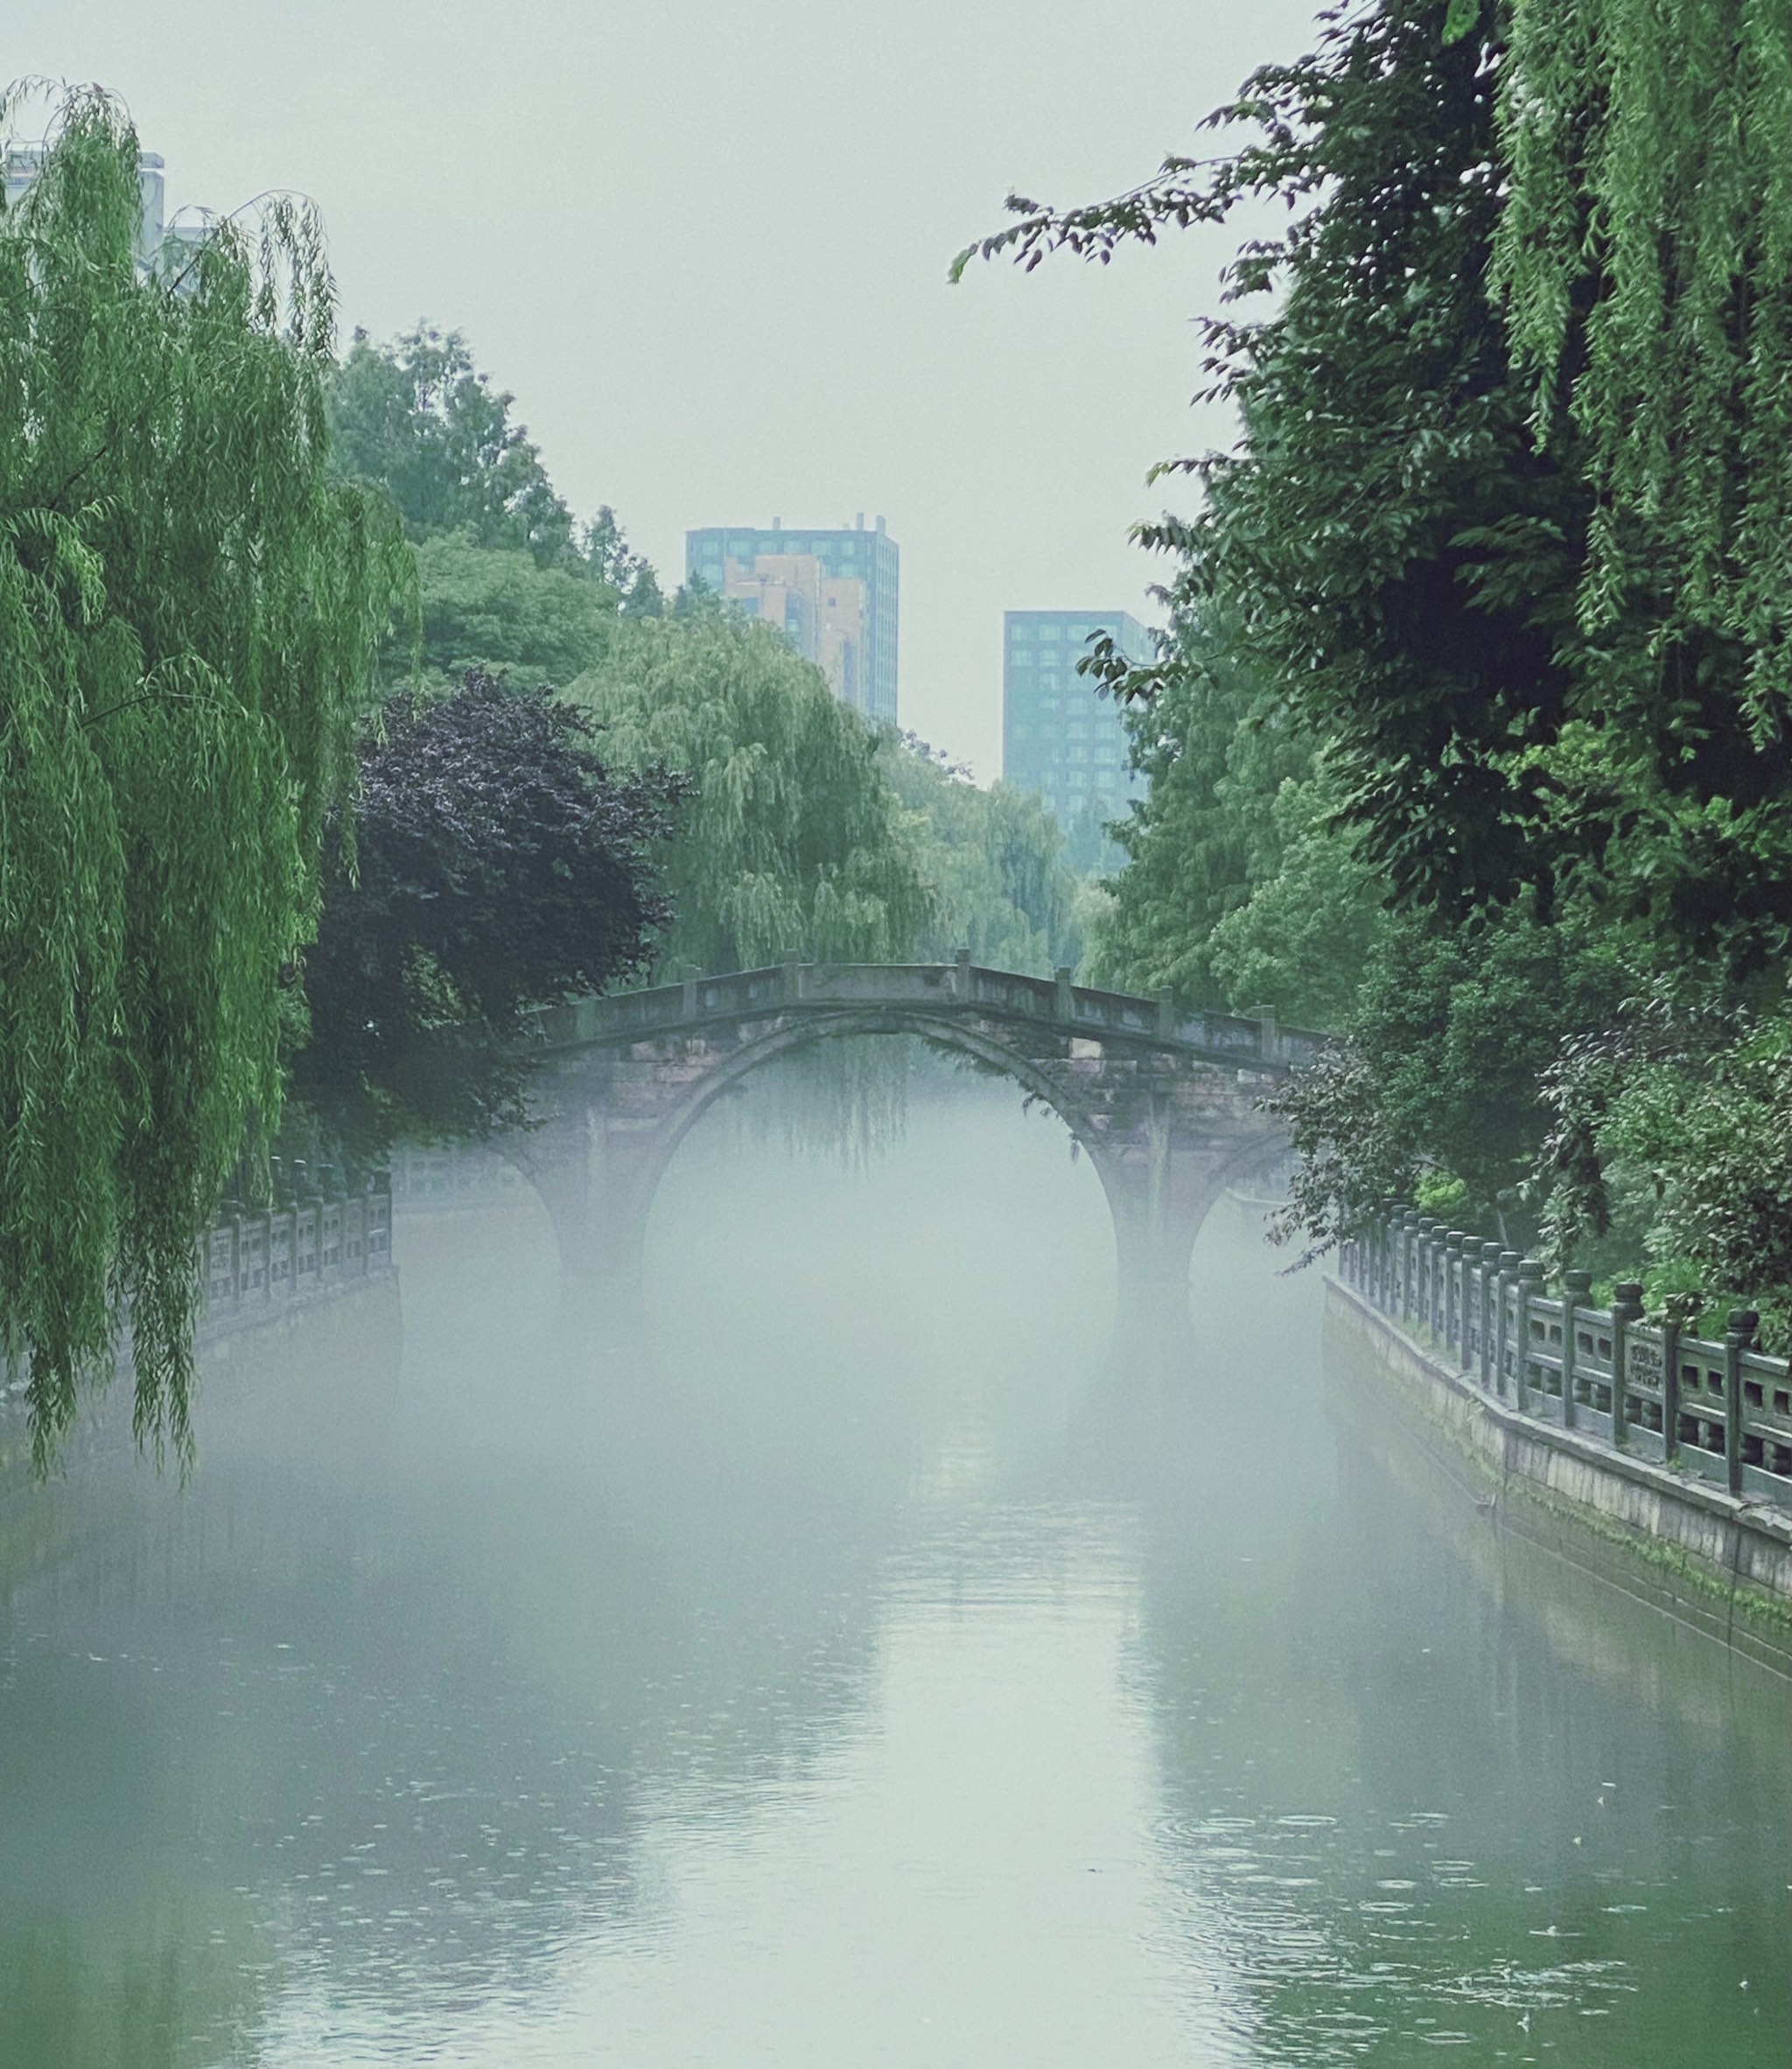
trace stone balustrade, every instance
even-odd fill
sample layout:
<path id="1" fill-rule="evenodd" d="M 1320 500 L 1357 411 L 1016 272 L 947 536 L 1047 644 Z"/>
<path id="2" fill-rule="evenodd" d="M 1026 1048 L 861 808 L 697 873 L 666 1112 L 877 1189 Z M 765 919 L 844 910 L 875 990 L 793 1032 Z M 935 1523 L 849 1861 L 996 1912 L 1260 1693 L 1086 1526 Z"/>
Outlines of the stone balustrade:
<path id="1" fill-rule="evenodd" d="M 226 1206 L 200 1241 L 199 1258 L 205 1304 L 201 1329 L 207 1332 L 267 1316 L 317 1290 L 382 1273 L 391 1264 L 391 1199 L 386 1190 L 371 1190 L 260 1210 Z"/>
<path id="2" fill-rule="evenodd" d="M 1125 1038 L 1190 1053 L 1207 1060 L 1280 1072 L 1314 1059 L 1326 1038 L 1312 1031 L 1279 1027 L 1273 1014 L 1178 1013 L 1168 997 L 1145 998 L 1074 984 L 1068 968 L 1048 979 L 974 966 L 966 949 L 950 964 L 824 964 L 796 961 L 542 1009 L 530 1017 L 530 1043 L 552 1051 L 635 1035 L 645 1038 L 795 1009 L 913 1008 L 982 1014 L 1013 1022 L 1056 1026 L 1081 1038 Z"/>
<path id="3" fill-rule="evenodd" d="M 1792 1508 L 1792 1384 L 1787 1362 L 1756 1348 L 1757 1313 L 1732 1308 L 1722 1341 L 1698 1338 L 1675 1323 L 1645 1324 L 1640 1283 L 1620 1283 L 1609 1309 L 1591 1304 L 1589 1274 L 1568 1270 L 1550 1293 L 1541 1263 L 1392 1202 L 1340 1255 L 1340 1276 L 1367 1300 L 1449 1357 L 1486 1394 L 1527 1415 L 1714 1481 L 1735 1495 Z"/>

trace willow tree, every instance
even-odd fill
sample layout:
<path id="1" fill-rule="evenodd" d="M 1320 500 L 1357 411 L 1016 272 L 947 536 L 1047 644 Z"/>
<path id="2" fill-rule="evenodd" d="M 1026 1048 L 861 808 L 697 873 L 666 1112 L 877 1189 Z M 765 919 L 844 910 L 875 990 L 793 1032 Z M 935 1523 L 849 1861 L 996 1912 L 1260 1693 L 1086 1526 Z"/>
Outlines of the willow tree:
<path id="1" fill-rule="evenodd" d="M 331 363 L 332 287 L 314 212 L 276 203 L 251 226 L 224 220 L 174 269 L 139 258 L 138 142 L 118 107 L 95 89 L 64 100 L 37 178 L 0 222 L 0 1345 L 25 1369 L 39 1466 L 76 1411 L 78 1381 L 110 1367 L 123 1317 L 130 1316 L 138 1436 L 186 1446 L 198 1237 L 256 1121 L 268 1127 L 280 1105 L 281 985 L 315 921 L 321 828 L 351 757 L 351 727 L 402 568 L 396 527 L 326 470 L 323 380 Z"/>
<path id="2" fill-rule="evenodd" d="M 933 909 L 914 948 L 923 961 L 949 961 L 958 948 L 968 946 L 976 964 L 1042 975 L 1079 960 L 1082 945 L 1073 919 L 1078 884 L 1062 860 L 1063 835 L 1039 796 L 1004 782 L 980 789 L 966 770 L 914 736 L 891 730 L 883 734 L 880 769 L 901 803 L 919 843 L 920 865 L 933 893 Z"/>
<path id="3" fill-rule="evenodd" d="M 1784 736 L 1792 677 L 1792 0 L 1512 0 L 1497 112 L 1509 177 L 1490 269 L 1520 366 L 1536 383 L 1539 437 L 1549 439 L 1562 388 L 1595 497 L 1580 591 L 1580 617 L 1596 668 L 1616 696 L 1659 724 L 1662 706 L 1716 670 L 1738 681 L 1737 711 L 1757 744 Z"/>
<path id="4" fill-rule="evenodd" d="M 599 668 L 576 681 L 569 693 L 601 723 L 600 747 L 607 760 L 640 771 L 662 766 L 690 780 L 663 877 L 676 915 L 664 940 L 663 969 L 682 974 L 759 967 L 790 952 L 836 961 L 896 959 L 908 954 L 932 906 L 915 841 L 881 768 L 878 737 L 770 627 L 745 622 L 712 604 L 665 618 L 621 621 L 612 653 Z"/>

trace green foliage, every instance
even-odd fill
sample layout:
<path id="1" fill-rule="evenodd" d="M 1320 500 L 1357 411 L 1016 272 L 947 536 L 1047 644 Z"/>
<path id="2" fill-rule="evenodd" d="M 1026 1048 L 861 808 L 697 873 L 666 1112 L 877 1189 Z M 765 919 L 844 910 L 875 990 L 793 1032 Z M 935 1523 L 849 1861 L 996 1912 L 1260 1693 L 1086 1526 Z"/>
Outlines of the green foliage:
<path id="1" fill-rule="evenodd" d="M 255 1121 L 270 1126 L 280 1106 L 278 981 L 315 921 L 320 831 L 351 755 L 351 727 L 406 561 L 376 505 L 329 472 L 325 417 L 332 292 L 314 215 L 278 203 L 253 227 L 221 222 L 177 282 L 137 271 L 137 140 L 116 105 L 94 90 L 66 100 L 41 173 L 0 226 L 0 1342 L 30 1363 L 29 1397 L 39 1464 L 75 1413 L 78 1376 L 109 1366 L 122 1302 L 131 1314 L 138 1435 L 186 1443 L 196 1240 Z"/>
<path id="2" fill-rule="evenodd" d="M 564 683 L 598 664 L 608 646 L 619 613 L 617 590 L 574 559 L 543 563 L 522 548 L 480 548 L 464 532 L 428 538 L 416 549 L 420 598 L 421 660 L 426 682 L 458 682 L 470 668 L 501 675 L 519 685 Z M 399 641 L 387 661 L 390 676 L 402 681 L 410 661 Z"/>
<path id="3" fill-rule="evenodd" d="M 903 960 L 933 915 L 918 843 L 886 775 L 878 737 L 770 627 L 745 621 L 698 598 L 667 616 L 622 619 L 609 654 L 568 691 L 600 723 L 605 753 L 624 768 L 668 767 L 691 780 L 665 877 L 676 915 L 665 940 L 661 968 L 668 975 L 760 967 L 793 952 L 819 960 Z"/>
<path id="4" fill-rule="evenodd" d="M 1598 171 L 1580 162 L 1599 82 L 1541 66 L 1545 24 L 1625 15 L 1632 39 L 1655 37 L 1655 13 L 1623 0 L 1532 8 L 1532 70 L 1494 111 L 1505 56 L 1496 9 L 1446 10 L 1440 0 L 1385 0 L 1331 20 L 1318 56 L 1257 73 L 1221 119 L 1251 124 L 1257 140 L 1217 164 L 1172 158 L 1153 181 L 1116 201 L 1060 213 L 1016 199 L 1020 220 L 978 248 L 1036 260 L 1060 248 L 1104 261 L 1118 242 L 1225 216 L 1247 195 L 1290 207 L 1287 233 L 1246 247 L 1226 276 L 1229 300 L 1277 291 L 1272 315 L 1207 325 L 1213 390 L 1239 408 L 1247 434 L 1238 451 L 1191 464 L 1206 489 L 1200 516 L 1148 528 L 1144 536 L 1181 557 L 1176 598 L 1228 612 L 1269 694 L 1325 751 L 1361 856 L 1396 900 L 1454 915 L 1572 886 L 1744 968 L 1783 956 L 1792 918 L 1792 860 L 1784 800 L 1792 767 L 1792 706 L 1784 682 L 1788 527 L 1785 293 L 1782 190 L 1787 124 L 1768 134 L 1784 59 L 1784 0 L 1673 10 L 1676 28 L 1636 73 L 1635 119 L 1615 120 Z M 1524 223 L 1551 164 L 1584 219 L 1564 335 L 1586 381 L 1537 386 L 1545 289 L 1569 262 L 1531 254 Z M 1628 395 L 1666 352 L 1670 378 L 1643 422 L 1676 427 L 1662 454 L 1631 457 Z M 1665 270 L 1674 279 L 1668 339 L 1631 360 L 1625 349 Z M 1516 367 L 1492 296 L 1502 284 L 1518 309 L 1525 368 Z M 1710 447 L 1679 468 L 1680 395 L 1705 384 L 1684 419 Z M 1644 174 L 1633 164 L 1658 120 L 1670 165 Z M 1504 143 L 1521 129 L 1554 142 L 1508 164 Z M 1680 106 L 1655 108 L 1676 92 L 1674 51 L 1686 54 L 1691 94 Z M 1747 62 L 1726 74 L 1739 45 L 1722 31 L 1748 12 Z M 1685 205 L 1664 218 L 1646 205 L 1656 192 Z M 1726 220 L 1705 213 L 1706 169 Z M 1772 17 L 1781 55 L 1762 57 Z M 1747 284 L 1777 267 L 1758 302 Z"/>
<path id="5" fill-rule="evenodd" d="M 1571 1041 L 1544 1076 L 1544 1094 L 1553 1123 L 1538 1158 L 1539 1187 L 1547 1200 L 1544 1229 L 1552 1260 L 1562 1265 L 1586 1253 L 1645 1262 L 1653 1297 L 1681 1293 L 1708 1311 L 1745 1298 L 1760 1308 L 1768 1338 L 1783 1349 L 1792 1318 L 1792 1026 L 1783 1010 L 1686 1003 L 1659 989 L 1625 1007 L 1609 1024 Z"/>
<path id="6" fill-rule="evenodd" d="M 1321 775 L 1300 780 L 1286 777 L 1270 801 L 1275 862 L 1255 873 L 1247 898 L 1218 919 L 1208 940 L 1208 957 L 1221 997 L 1239 1011 L 1266 1003 L 1286 1023 L 1323 1029 L 1344 1025 L 1351 1015 L 1368 959 L 1388 926 L 1372 877 L 1331 822 L 1335 801 Z"/>
<path id="7" fill-rule="evenodd" d="M 447 689 L 471 669 L 493 672 L 529 687 L 564 682 L 599 664 L 617 615 L 659 616 L 664 606 L 654 570 L 631 549 L 612 509 L 605 505 L 582 534 L 553 487 L 537 449 L 510 416 L 514 398 L 477 368 L 465 338 L 422 327 L 388 346 L 376 346 L 360 332 L 329 389 L 338 465 L 390 496 L 417 548 L 419 600 L 416 617 L 394 627 L 383 658 L 382 676 L 393 689 L 412 682 L 420 666 L 424 683 Z"/>
<path id="8" fill-rule="evenodd" d="M 1096 980 L 1150 995 L 1166 989 L 1185 1006 L 1224 1002 L 1211 964 L 1210 942 L 1216 925 L 1249 896 L 1253 867 L 1263 863 L 1269 842 L 1264 802 L 1246 772 L 1264 744 L 1253 723 L 1264 709 L 1260 690 L 1199 623 L 1186 614 L 1172 630 L 1167 657 L 1152 674 L 1152 695 L 1134 696 L 1124 711 L 1133 765 L 1149 779 L 1149 791 L 1116 830 L 1128 864 L 1110 885 L 1114 903 L 1091 949 Z M 1303 772 L 1311 757 L 1297 751 L 1285 766 Z"/>
<path id="9" fill-rule="evenodd" d="M 1267 1104 L 1284 1124 L 1296 1157 L 1289 1200 L 1270 1220 L 1269 1239 L 1278 1245 L 1298 1242 L 1302 1246 L 1296 1268 L 1310 1263 L 1358 1231 L 1387 1201 L 1410 1199 L 1428 1172 L 1418 1143 L 1400 1127 L 1382 1093 L 1375 1066 L 1359 1049 L 1341 1042 L 1324 1050 L 1313 1064 L 1295 1075 Z"/>
<path id="10" fill-rule="evenodd" d="M 1530 1224 L 1539 1206 L 1567 1227 L 1612 1173 L 1614 1200 L 1648 1167 L 1651 1209 L 1628 1234 L 1666 1269 L 1783 1285 L 1786 1268 L 1763 1232 L 1783 1211 L 1784 1131 L 1764 1124 L 1771 1077 L 1765 1061 L 1680 1060 L 1591 1085 L 1602 1106 L 1552 1129 L 1538 1077 L 1612 1041 L 1624 991 L 1659 971 L 1734 1002 L 1784 974 L 1792 917 L 1792 12 L 1786 1 L 1376 0 L 1330 12 L 1315 56 L 1260 71 L 1212 122 L 1245 125 L 1251 140 L 1216 162 L 1177 158 L 1117 200 L 1062 213 L 1011 196 L 1016 221 L 974 249 L 1034 264 L 1056 249 L 1105 262 L 1120 243 L 1226 218 L 1243 199 L 1284 205 L 1286 231 L 1245 246 L 1223 276 L 1228 304 L 1272 297 L 1267 315 L 1208 322 L 1209 392 L 1236 407 L 1244 433 L 1235 451 L 1183 464 L 1205 491 L 1198 515 L 1141 529 L 1177 560 L 1170 642 L 1151 669 L 1102 668 L 1116 693 L 1148 707 L 1134 722 L 1135 756 L 1154 788 L 1131 824 L 1100 953 L 1116 976 L 1183 996 L 1306 997 L 1321 1019 L 1342 1002 L 1349 1043 L 1279 1103 L 1306 1161 L 1285 1229 L 1322 1250 L 1383 1192 L 1460 1185 L 1463 1211 Z M 1247 775 L 1234 754 L 1278 727 L 1298 765 Z M 1248 656 L 1249 678 L 1226 682 L 1223 656 Z M 1520 1197 L 1545 1135 L 1547 1171 Z"/>
<path id="11" fill-rule="evenodd" d="M 1476 1213 L 1486 1219 L 1522 1215 L 1519 1188 L 1529 1175 L 1548 1122 L 1539 1082 L 1564 1040 L 1606 1024 L 1631 981 L 1627 962 L 1635 947 L 1568 918 L 1547 926 L 1520 907 L 1446 932 L 1411 922 L 1387 926 L 1371 952 L 1348 1025 L 1349 1038 L 1370 1065 L 1382 1090 L 1389 1125 L 1424 1149 L 1424 1160 L 1463 1179 Z"/>
<path id="12" fill-rule="evenodd" d="M 1377 899 L 1348 840 L 1333 828 L 1336 795 L 1315 769 L 1312 746 L 1284 723 L 1256 677 L 1200 620 L 1185 612 L 1176 624 L 1148 698 L 1135 697 L 1125 712 L 1135 765 L 1151 778 L 1150 792 L 1117 830 L 1130 863 L 1112 884 L 1113 908 L 1098 926 L 1090 962 L 1104 981 L 1147 993 L 1167 988 L 1185 1005 L 1220 1003 L 1240 1010 L 1268 1003 L 1288 1023 L 1339 1026 L 1347 1014 L 1376 923 Z"/>
<path id="13" fill-rule="evenodd" d="M 949 961 L 959 947 L 968 947 L 978 964 L 1041 975 L 1077 960 L 1078 943 L 1073 923 L 1075 882 L 1059 859 L 1062 839 L 1053 817 L 1033 794 L 999 781 L 986 792 L 911 736 L 884 735 L 879 769 L 910 819 L 922 870 L 932 892 L 930 914 L 914 946 L 920 960 Z"/>
<path id="14" fill-rule="evenodd" d="M 1679 0 L 1670 7 L 1625 0 L 1510 0 L 1510 47 L 1502 68 L 1498 123 L 1512 177 L 1495 236 L 1492 273 L 1520 362 L 1535 383 L 1538 425 L 1554 426 L 1563 390 L 1596 501 L 1578 599 L 1592 673 L 1611 709 L 1659 725 L 1663 701 L 1712 673 L 1725 678 L 1724 700 L 1757 748 L 1783 737 L 1792 677 L 1792 596 L 1786 546 L 1792 522 L 1792 7 L 1784 0 Z"/>
<path id="15" fill-rule="evenodd" d="M 1414 1190 L 1414 1203 L 1422 1213 L 1439 1218 L 1461 1213 L 1469 1205 L 1468 1188 L 1465 1181 L 1446 1172 L 1433 1170 L 1422 1173 Z"/>
<path id="16" fill-rule="evenodd" d="M 420 325 L 388 346 L 375 346 L 364 331 L 356 331 L 346 360 L 332 374 L 328 388 L 330 423 L 338 464 L 347 475 L 382 487 L 397 507 L 408 537 L 418 541 L 462 532 L 480 547 L 524 549 L 543 566 L 573 556 L 575 527 L 523 426 L 511 421 L 514 395 L 494 388 L 490 375 L 477 370 L 465 336 Z"/>
<path id="17" fill-rule="evenodd" d="M 1565 1038 L 1591 1036 L 1610 1023 L 1628 988 L 1635 946 L 1570 916 L 1545 925 L 1522 905 L 1448 929 L 1411 916 L 1385 919 L 1376 933 L 1337 1051 L 1314 1071 L 1299 1073 L 1274 1101 L 1303 1159 L 1280 1239 L 1300 1238 L 1310 1258 L 1350 1234 L 1387 1197 L 1411 1199 L 1421 1186 L 1446 1193 L 1467 1226 L 1494 1228 L 1508 1241 L 1530 1242 L 1537 1227 L 1528 1183 L 1551 1125 L 1542 1085 Z"/>

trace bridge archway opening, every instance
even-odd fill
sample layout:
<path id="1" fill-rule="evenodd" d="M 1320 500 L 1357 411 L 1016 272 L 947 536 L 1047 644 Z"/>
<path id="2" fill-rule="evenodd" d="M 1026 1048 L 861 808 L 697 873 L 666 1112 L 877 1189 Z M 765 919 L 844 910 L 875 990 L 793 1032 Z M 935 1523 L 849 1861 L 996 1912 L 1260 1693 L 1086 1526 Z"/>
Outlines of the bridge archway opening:
<path id="1" fill-rule="evenodd" d="M 859 1013 L 784 1025 L 740 1046 L 718 1067 L 693 1082 L 689 1093 L 660 1125 L 657 1142 L 641 1164 L 640 1215 L 645 1227 L 662 1179 L 683 1141 L 717 1102 L 744 1090 L 766 1067 L 844 1041 L 858 1043 L 900 1038 L 943 1058 L 951 1058 L 1017 1087 L 1024 1110 L 1041 1107 L 1063 1126 L 1076 1157 L 1087 1158 L 1107 1199 L 1118 1255 L 1125 1231 L 1127 1202 L 1121 1194 L 1117 1166 L 1092 1115 L 1024 1057 L 944 1016 L 928 1021 L 913 1014 Z"/>
<path id="2" fill-rule="evenodd" d="M 962 1372 L 967 1345 L 979 1370 L 1026 1367 L 1045 1386 L 1081 1378 L 1102 1361 L 1111 1329 L 1116 1276 L 1110 1207 L 1090 1159 L 1076 1153 L 1062 1117 L 1004 1073 L 953 1068 L 953 1053 L 909 1036 L 867 1036 L 859 1054 L 900 1059 L 907 1079 L 900 1129 L 861 1157 L 858 1144 L 821 1133 L 792 1138 L 786 1124 L 802 1113 L 827 1044 L 782 1045 L 683 1114 L 678 1144 L 666 1156 L 644 1233 L 640 1312 L 676 1369 L 698 1371 L 717 1339 L 740 1348 L 740 1370 L 773 1401 L 824 1371 L 897 1358 Z M 788 1342 L 793 1376 L 770 1376 L 774 1340 Z"/>

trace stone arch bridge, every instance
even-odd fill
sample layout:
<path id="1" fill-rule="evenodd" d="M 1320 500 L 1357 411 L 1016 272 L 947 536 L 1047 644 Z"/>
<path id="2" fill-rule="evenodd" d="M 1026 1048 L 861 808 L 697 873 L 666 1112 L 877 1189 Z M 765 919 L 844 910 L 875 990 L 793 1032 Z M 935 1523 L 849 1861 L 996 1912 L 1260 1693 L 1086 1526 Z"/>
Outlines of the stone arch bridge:
<path id="1" fill-rule="evenodd" d="M 834 965 L 794 962 L 545 1008 L 533 1017 L 529 1037 L 539 1126 L 505 1144 L 546 1203 L 569 1276 L 623 1274 L 639 1264 L 654 1193 L 679 1143 L 710 1102 L 760 1064 L 797 1048 L 836 1037 L 906 1033 L 967 1054 L 1004 1073 L 1060 1115 L 1098 1174 L 1112 1214 L 1122 1288 L 1130 1294 L 1186 1282 L 1194 1242 L 1208 1210 L 1227 1185 L 1279 1158 L 1286 1136 L 1260 1102 L 1289 1068 L 1317 1053 L 1320 1036 L 1277 1027 L 1272 1016 L 1176 1015 L 1170 1003 L 1075 986 L 1066 970 L 1050 981 L 976 967 L 963 950 L 952 965 Z"/>

